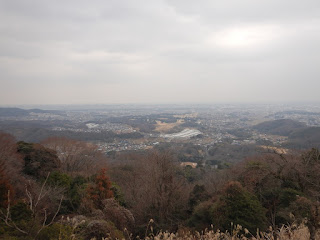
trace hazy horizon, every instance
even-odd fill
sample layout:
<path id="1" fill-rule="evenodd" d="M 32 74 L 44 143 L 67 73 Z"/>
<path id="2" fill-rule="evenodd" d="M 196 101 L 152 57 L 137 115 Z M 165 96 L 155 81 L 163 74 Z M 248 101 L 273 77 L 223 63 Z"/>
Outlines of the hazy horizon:
<path id="1" fill-rule="evenodd" d="M 147 104 L 242 104 L 258 103 L 262 104 L 319 102 L 320 74 L 320 2 L 315 0 L 303 2 L 297 0 L 287 1 L 264 0 L 259 2 L 251 0 L 212 1 L 166 0 L 144 1 L 115 0 L 105 1 L 57 1 L 35 0 L 26 2 L 17 0 L 0 0 L 0 106 L 44 105 Z"/>
<path id="2" fill-rule="evenodd" d="M 54 110 L 84 110 L 113 109 L 131 109 L 139 109 L 156 107 L 163 108 L 191 108 L 189 109 L 196 108 L 235 107 L 257 107 L 261 106 L 262 108 L 267 107 L 282 107 L 288 110 L 288 109 L 303 110 L 307 107 L 311 107 L 314 109 L 312 110 L 319 109 L 320 112 L 320 102 L 279 102 L 275 103 L 269 102 L 232 102 L 200 103 L 128 103 L 116 104 L 112 103 L 108 104 L 101 103 L 95 104 L 0 104 L 0 108 L 17 108 L 29 110 L 31 109 Z"/>

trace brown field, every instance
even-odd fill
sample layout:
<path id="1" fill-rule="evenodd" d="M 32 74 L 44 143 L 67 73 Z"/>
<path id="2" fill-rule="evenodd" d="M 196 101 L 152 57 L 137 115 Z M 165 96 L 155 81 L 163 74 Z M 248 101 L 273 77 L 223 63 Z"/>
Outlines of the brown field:
<path id="1" fill-rule="evenodd" d="M 259 147 L 261 147 L 261 148 L 272 151 L 279 154 L 287 154 L 289 150 L 284 148 L 275 147 L 269 146 L 265 146 L 263 145 Z"/>
<path id="2" fill-rule="evenodd" d="M 167 132 L 173 128 L 185 122 L 184 121 L 183 119 L 182 119 L 177 120 L 175 123 L 167 123 L 159 121 L 155 121 L 157 122 L 155 131 L 157 131 L 163 133 Z"/>

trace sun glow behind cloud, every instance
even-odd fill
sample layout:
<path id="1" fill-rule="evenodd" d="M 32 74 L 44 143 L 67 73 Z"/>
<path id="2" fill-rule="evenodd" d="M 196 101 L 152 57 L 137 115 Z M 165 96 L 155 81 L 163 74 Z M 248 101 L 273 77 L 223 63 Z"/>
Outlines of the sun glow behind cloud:
<path id="1" fill-rule="evenodd" d="M 265 26 L 250 26 L 230 27 L 216 32 L 211 35 L 208 40 L 208 43 L 219 47 L 232 49 L 243 48 L 253 48 L 258 47 L 264 45 L 271 44 L 274 39 L 278 36 L 279 31 L 279 27 L 273 26 Z"/>

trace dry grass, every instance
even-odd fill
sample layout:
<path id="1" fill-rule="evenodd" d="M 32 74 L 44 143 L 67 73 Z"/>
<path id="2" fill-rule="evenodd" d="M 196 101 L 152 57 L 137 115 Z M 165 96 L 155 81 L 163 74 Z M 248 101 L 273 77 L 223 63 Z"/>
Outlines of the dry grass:
<path id="1" fill-rule="evenodd" d="M 310 234 L 308 229 L 306 225 L 302 223 L 303 224 L 298 225 L 294 223 L 291 225 L 285 225 L 280 228 L 275 230 L 270 227 L 269 231 L 263 232 L 258 230 L 254 234 L 249 232 L 246 228 L 244 228 L 239 225 L 233 226 L 232 230 L 229 232 L 214 231 L 213 229 L 205 229 L 203 232 L 191 231 L 188 229 L 180 229 L 175 233 L 165 232 L 161 231 L 157 233 L 154 233 L 152 225 L 154 221 L 151 219 L 146 229 L 145 237 L 133 237 L 125 228 L 124 232 L 126 240 L 135 240 L 133 239 L 142 240 L 310 240 Z M 315 237 L 315 240 L 320 240 L 320 232 L 319 229 Z M 109 236 L 106 237 L 101 240 L 109 240 L 114 239 Z M 94 238 L 90 240 L 100 240 L 95 238 Z"/>
<path id="2" fill-rule="evenodd" d="M 233 229 L 232 233 L 227 232 L 223 232 L 211 230 L 206 229 L 205 231 L 201 232 L 197 232 L 193 233 L 189 231 L 178 231 L 177 233 L 161 232 L 156 235 L 155 236 L 151 235 L 143 239 L 150 240 L 152 239 L 157 240 L 193 240 L 240 240 L 303 240 L 310 240 L 310 235 L 308 229 L 305 225 L 295 226 L 284 226 L 277 230 L 273 231 L 271 228 L 269 232 L 261 232 L 257 231 L 257 233 L 253 235 L 247 230 L 238 225 Z"/>
<path id="3" fill-rule="evenodd" d="M 310 234 L 308 228 L 303 224 L 299 225 L 293 224 L 290 226 L 284 226 L 279 229 L 275 230 L 269 229 L 269 232 L 262 232 L 258 231 L 254 234 L 249 233 L 247 229 L 243 228 L 239 225 L 235 226 L 231 233 L 229 232 L 223 232 L 211 230 L 207 229 L 201 232 L 192 232 L 188 230 L 180 230 L 175 233 L 165 232 L 161 232 L 154 234 L 153 231 L 152 226 L 148 226 L 149 231 L 145 233 L 147 236 L 143 238 L 138 238 L 136 239 L 153 240 L 310 240 Z M 128 235 L 126 239 L 134 239 L 132 235 Z M 320 234 L 318 234 L 315 239 L 320 240 Z M 108 240 L 112 238 L 105 238 L 101 240 Z"/>

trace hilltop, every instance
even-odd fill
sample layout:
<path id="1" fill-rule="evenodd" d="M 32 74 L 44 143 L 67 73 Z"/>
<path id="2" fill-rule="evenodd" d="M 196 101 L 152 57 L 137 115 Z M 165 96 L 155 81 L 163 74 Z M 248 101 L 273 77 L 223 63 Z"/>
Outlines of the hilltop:
<path id="1" fill-rule="evenodd" d="M 276 135 L 284 136 L 288 136 L 294 132 L 298 130 L 302 129 L 306 127 L 306 124 L 294 120 L 288 119 L 278 119 L 280 120 L 276 120 L 263 122 L 254 126 L 253 129 L 254 129 L 262 133 Z"/>

